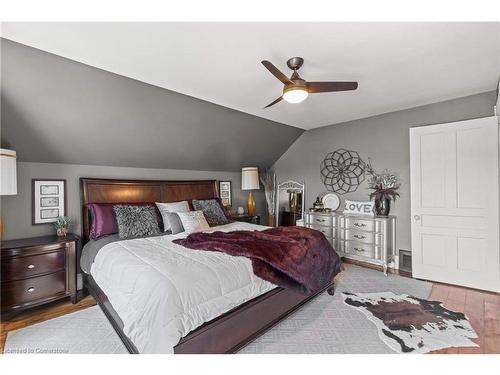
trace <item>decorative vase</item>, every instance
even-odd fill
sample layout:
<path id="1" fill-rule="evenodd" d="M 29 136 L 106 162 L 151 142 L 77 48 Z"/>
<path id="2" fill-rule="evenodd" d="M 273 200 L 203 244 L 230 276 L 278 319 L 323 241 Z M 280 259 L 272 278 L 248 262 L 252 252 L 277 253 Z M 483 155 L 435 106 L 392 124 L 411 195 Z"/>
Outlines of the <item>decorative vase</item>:
<path id="1" fill-rule="evenodd" d="M 253 195 L 253 194 L 250 190 L 248 197 L 247 205 L 248 215 L 252 216 L 254 215 L 256 206 L 255 201 Z"/>
<path id="2" fill-rule="evenodd" d="M 268 226 L 272 227 L 276 226 L 276 218 L 275 214 L 268 214 Z"/>
<path id="3" fill-rule="evenodd" d="M 324 210 L 324 205 L 322 201 L 321 201 L 319 197 L 317 197 L 315 202 L 313 204 L 313 211 L 320 212 Z"/>
<path id="4" fill-rule="evenodd" d="M 381 216 L 385 217 L 389 215 L 390 209 L 390 199 L 386 198 L 382 198 L 384 199 L 375 199 L 375 209 L 377 216 Z"/>
<path id="5" fill-rule="evenodd" d="M 62 237 L 66 237 L 68 230 L 68 228 L 57 228 L 56 233 L 57 231 L 57 236 Z"/>

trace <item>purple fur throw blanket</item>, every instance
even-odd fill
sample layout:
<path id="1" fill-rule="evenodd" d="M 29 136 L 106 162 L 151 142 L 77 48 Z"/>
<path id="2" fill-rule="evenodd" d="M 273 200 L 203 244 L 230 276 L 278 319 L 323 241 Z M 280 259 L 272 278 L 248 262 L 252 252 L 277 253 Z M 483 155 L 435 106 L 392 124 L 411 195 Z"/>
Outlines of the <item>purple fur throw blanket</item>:
<path id="1" fill-rule="evenodd" d="M 242 231 L 224 232 L 218 231 L 210 233 L 198 232 L 190 234 L 187 238 L 174 240 L 175 243 L 191 249 L 223 252 L 233 256 L 244 256 L 251 259 L 254 274 L 259 277 L 281 287 L 295 290 L 304 293 L 310 293 L 328 285 L 340 270 L 341 260 L 329 242 L 321 232 L 306 227 L 277 227 L 261 231 Z"/>

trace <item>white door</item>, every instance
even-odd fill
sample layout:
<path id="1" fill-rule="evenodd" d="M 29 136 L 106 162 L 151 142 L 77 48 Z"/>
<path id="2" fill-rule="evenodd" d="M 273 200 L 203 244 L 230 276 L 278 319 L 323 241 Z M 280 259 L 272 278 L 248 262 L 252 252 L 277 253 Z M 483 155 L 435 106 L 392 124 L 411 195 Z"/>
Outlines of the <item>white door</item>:
<path id="1" fill-rule="evenodd" d="M 412 258 L 413 277 L 432 280 L 474 288 L 500 292 L 499 206 L 498 143 L 498 117 L 493 117 L 415 128 L 410 129 L 411 204 Z"/>

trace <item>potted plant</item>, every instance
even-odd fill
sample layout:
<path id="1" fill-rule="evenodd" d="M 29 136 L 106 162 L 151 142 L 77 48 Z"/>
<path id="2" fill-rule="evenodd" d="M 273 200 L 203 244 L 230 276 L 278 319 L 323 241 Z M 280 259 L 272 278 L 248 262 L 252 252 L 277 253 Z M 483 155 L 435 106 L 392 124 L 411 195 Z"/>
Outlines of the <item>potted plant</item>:
<path id="1" fill-rule="evenodd" d="M 390 170 L 386 169 L 381 173 L 377 173 L 372 166 L 370 160 L 366 167 L 366 172 L 371 176 L 368 181 L 369 187 L 373 191 L 370 195 L 370 199 L 374 199 L 375 203 L 375 208 L 377 216 L 388 216 L 390 211 L 390 203 L 400 196 L 397 191 L 400 186 L 400 184 L 398 176 Z"/>
<path id="2" fill-rule="evenodd" d="M 61 237 L 65 237 L 67 235 L 69 228 L 70 224 L 70 220 L 69 217 L 65 216 L 59 216 L 54 223 L 54 227 L 56 228 L 57 236 Z"/>

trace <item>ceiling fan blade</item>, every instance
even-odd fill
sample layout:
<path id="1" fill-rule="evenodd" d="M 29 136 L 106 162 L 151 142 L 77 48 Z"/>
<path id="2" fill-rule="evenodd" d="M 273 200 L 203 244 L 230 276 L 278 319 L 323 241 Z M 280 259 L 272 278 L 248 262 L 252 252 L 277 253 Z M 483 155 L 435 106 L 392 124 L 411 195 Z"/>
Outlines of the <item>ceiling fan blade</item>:
<path id="1" fill-rule="evenodd" d="M 278 97 L 276 100 L 275 100 L 263 108 L 267 108 L 276 104 L 282 100 L 283 98 L 283 96 Z"/>
<path id="2" fill-rule="evenodd" d="M 357 82 L 345 82 L 339 81 L 341 82 L 307 82 L 307 88 L 309 93 L 333 92 L 338 91 L 344 91 L 355 90 L 359 87 Z"/>
<path id="3" fill-rule="evenodd" d="M 284 84 L 293 84 L 293 82 L 283 73 L 270 62 L 265 60 L 261 61 L 261 63 L 277 78 Z"/>

